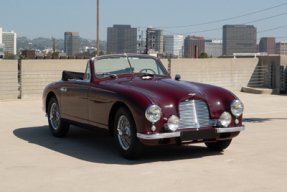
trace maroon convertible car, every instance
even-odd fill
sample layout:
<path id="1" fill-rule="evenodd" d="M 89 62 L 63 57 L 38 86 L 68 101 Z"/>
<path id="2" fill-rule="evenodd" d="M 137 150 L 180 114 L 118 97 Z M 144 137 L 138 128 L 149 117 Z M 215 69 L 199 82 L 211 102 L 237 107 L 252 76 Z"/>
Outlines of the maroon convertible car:
<path id="1" fill-rule="evenodd" d="M 63 71 L 62 80 L 49 84 L 43 91 L 43 109 L 47 114 L 49 126 L 53 135 L 57 137 L 64 137 L 68 132 L 70 124 L 90 129 L 105 129 L 114 137 L 117 146 L 122 156 L 128 159 L 133 159 L 139 157 L 143 145 L 149 146 L 164 145 L 182 145 L 203 142 L 211 150 L 222 150 L 228 147 L 233 137 L 237 136 L 244 128 L 242 121 L 243 104 L 234 94 L 222 88 L 210 85 L 180 80 L 180 75 L 176 75 L 174 81 L 158 58 L 145 55 L 123 54 L 96 57 L 88 61 L 85 73 Z"/>

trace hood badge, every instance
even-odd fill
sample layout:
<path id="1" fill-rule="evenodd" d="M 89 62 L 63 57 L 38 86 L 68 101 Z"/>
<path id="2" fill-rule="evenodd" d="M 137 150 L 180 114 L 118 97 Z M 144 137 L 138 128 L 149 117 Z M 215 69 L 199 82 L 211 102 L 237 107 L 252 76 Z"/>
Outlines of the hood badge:
<path id="1" fill-rule="evenodd" d="M 190 93 L 187 95 L 194 96 L 197 94 L 195 93 Z"/>

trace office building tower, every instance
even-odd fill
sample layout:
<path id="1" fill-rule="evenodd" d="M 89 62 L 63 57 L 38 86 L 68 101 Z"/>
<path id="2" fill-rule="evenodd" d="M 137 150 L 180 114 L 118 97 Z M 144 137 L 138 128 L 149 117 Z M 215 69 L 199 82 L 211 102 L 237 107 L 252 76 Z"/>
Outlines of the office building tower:
<path id="1" fill-rule="evenodd" d="M 2 44 L 2 28 L 0 26 L 0 44 Z"/>
<path id="2" fill-rule="evenodd" d="M 163 36 L 163 30 L 157 30 L 151 27 L 147 28 L 148 33 L 148 37 L 149 41 L 148 44 L 150 52 L 157 52 L 162 53 L 163 51 L 163 43 L 164 45 Z"/>
<path id="3" fill-rule="evenodd" d="M 132 29 L 130 25 L 113 25 L 113 27 L 109 27 L 107 30 L 107 53 L 111 54 L 120 53 L 137 53 L 137 28 L 133 28 Z"/>
<path id="4" fill-rule="evenodd" d="M 171 54 L 178 57 L 182 57 L 183 38 L 183 36 L 181 35 L 165 35 L 164 38 L 164 52 Z"/>
<path id="5" fill-rule="evenodd" d="M 13 31 L 9 32 L 2 32 L 2 42 L 5 46 L 5 52 L 11 55 L 16 55 L 17 52 L 15 51 L 17 50 L 16 47 L 16 33 Z"/>
<path id="6" fill-rule="evenodd" d="M 222 40 L 205 40 L 205 51 L 211 59 L 212 58 L 216 58 L 222 55 Z"/>
<path id="7" fill-rule="evenodd" d="M 263 37 L 260 39 L 259 48 L 259 52 L 266 52 L 268 54 L 275 54 L 275 37 Z"/>
<path id="8" fill-rule="evenodd" d="M 256 28 L 252 25 L 224 25 L 223 28 L 223 55 L 233 55 L 233 53 L 255 53 L 256 51 L 256 46 L 257 28 Z"/>
<path id="9" fill-rule="evenodd" d="M 64 35 L 64 52 L 68 54 L 69 55 L 75 55 L 80 52 L 80 41 L 79 32 L 65 32 Z"/>
<path id="10" fill-rule="evenodd" d="M 0 43 L 0 60 L 4 58 L 5 54 L 4 51 L 4 44 Z"/>
<path id="11" fill-rule="evenodd" d="M 196 48 L 195 50 L 196 46 L 198 49 L 198 53 L 197 58 L 203 52 L 205 52 L 205 41 L 204 37 L 188 36 L 187 36 L 184 41 L 184 56 L 190 58 L 195 58 L 195 54 Z"/>
<path id="12" fill-rule="evenodd" d="M 287 42 L 278 42 L 277 44 L 276 42 L 275 49 L 275 54 L 283 55 L 287 55 Z"/>

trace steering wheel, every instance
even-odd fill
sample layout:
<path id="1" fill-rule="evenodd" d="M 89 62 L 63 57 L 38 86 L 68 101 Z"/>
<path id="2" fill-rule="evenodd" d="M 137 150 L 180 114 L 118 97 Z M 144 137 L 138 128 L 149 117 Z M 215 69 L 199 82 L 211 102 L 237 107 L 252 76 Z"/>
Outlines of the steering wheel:
<path id="1" fill-rule="evenodd" d="M 145 70 L 146 70 L 146 74 L 148 70 L 152 71 L 154 75 L 155 74 L 157 73 L 153 70 L 154 69 L 146 68 L 139 71 L 139 73 L 141 73 Z"/>

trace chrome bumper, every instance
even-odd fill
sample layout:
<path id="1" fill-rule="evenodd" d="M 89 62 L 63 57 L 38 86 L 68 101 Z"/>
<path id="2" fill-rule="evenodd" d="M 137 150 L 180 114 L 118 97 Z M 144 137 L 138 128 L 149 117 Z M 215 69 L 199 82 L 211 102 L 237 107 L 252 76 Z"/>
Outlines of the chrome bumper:
<path id="1" fill-rule="evenodd" d="M 141 139 L 145 139 L 149 140 L 154 139 L 160 139 L 169 138 L 180 137 L 180 132 L 174 132 L 170 133 L 161 133 L 151 134 L 147 134 L 137 133 L 137 137 Z M 245 126 L 244 125 L 240 127 L 221 128 L 216 128 L 216 132 L 219 133 L 223 133 L 236 132 L 245 130 Z"/>

